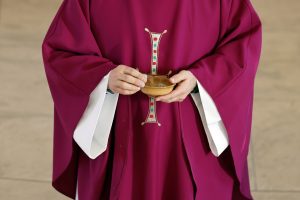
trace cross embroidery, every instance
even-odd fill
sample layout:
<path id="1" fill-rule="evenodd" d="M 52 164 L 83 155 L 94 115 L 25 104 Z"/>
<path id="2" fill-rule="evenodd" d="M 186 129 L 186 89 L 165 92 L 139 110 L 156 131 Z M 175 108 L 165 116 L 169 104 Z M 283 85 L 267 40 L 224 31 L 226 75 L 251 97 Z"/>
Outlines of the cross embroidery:
<path id="1" fill-rule="evenodd" d="M 152 46 L 151 61 L 151 69 L 150 73 L 156 75 L 158 70 L 158 63 L 159 43 L 162 36 L 164 34 L 168 31 L 166 30 L 165 30 L 161 33 L 152 32 L 147 28 L 145 28 L 145 31 L 149 33 L 151 41 Z M 159 127 L 160 126 L 162 125 L 158 122 L 156 112 L 156 102 L 154 97 L 149 97 L 149 109 L 147 117 L 145 121 L 140 124 L 143 125 L 146 123 L 157 123 Z"/>

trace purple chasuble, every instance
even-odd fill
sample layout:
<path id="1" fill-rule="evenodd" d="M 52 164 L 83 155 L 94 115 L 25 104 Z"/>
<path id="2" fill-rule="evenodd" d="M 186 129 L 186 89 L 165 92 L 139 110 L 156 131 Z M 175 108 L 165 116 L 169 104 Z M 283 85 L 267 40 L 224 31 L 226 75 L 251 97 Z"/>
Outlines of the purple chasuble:
<path id="1" fill-rule="evenodd" d="M 247 159 L 251 129 L 254 82 L 261 50 L 261 22 L 249 0 L 154 0 L 150 1 L 124 0 L 64 0 L 50 26 L 42 45 L 45 70 L 54 103 L 54 140 L 53 185 L 57 190 L 71 198 L 75 198 L 76 182 L 78 178 L 79 200 L 119 199 L 124 200 L 176 200 L 202 199 L 207 200 L 252 199 L 250 192 Z M 158 123 L 144 123 L 152 107 L 148 97 L 139 91 L 131 96 L 120 95 L 106 151 L 95 159 L 89 159 L 72 138 L 74 130 L 88 103 L 90 94 L 105 75 L 121 63 L 136 68 L 145 73 L 150 73 L 154 68 L 158 74 L 177 73 L 181 70 L 190 70 L 213 99 L 228 133 L 230 146 L 217 158 L 211 153 L 198 110 L 189 94 L 184 101 L 171 103 L 156 102 L 154 116 Z M 155 47 L 146 29 L 151 32 L 160 34 L 167 30 L 161 37 Z M 159 45 L 159 56 L 155 62 L 154 51 Z"/>

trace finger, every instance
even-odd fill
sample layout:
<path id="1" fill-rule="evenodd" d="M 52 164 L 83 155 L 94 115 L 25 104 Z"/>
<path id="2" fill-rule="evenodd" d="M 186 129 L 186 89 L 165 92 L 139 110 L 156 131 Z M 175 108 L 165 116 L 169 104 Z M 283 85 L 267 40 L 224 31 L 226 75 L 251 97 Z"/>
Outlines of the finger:
<path id="1" fill-rule="evenodd" d="M 163 102 L 167 103 L 178 102 L 182 102 L 185 98 L 185 96 L 183 95 L 179 96 L 177 96 L 173 98 L 165 99 L 164 101 L 164 99 L 160 101 Z"/>
<path id="2" fill-rule="evenodd" d="M 175 101 L 175 98 L 168 98 L 170 99 L 165 99 L 159 100 L 162 102 L 167 103 L 171 103 Z"/>
<path id="3" fill-rule="evenodd" d="M 124 81 L 119 80 L 117 86 L 119 88 L 125 90 L 136 91 L 140 90 L 140 87 L 134 85 L 126 82 Z"/>
<path id="4" fill-rule="evenodd" d="M 128 74 L 137 78 L 141 80 L 145 83 L 147 82 L 147 75 L 145 74 L 140 73 L 139 71 L 135 69 L 130 67 L 126 67 L 124 71 L 125 74 Z"/>
<path id="5" fill-rule="evenodd" d="M 173 75 L 170 79 L 171 82 L 174 83 L 178 83 L 186 79 L 186 74 L 182 71 L 177 74 Z"/>
<path id="6" fill-rule="evenodd" d="M 124 95 L 130 95 L 135 93 L 138 91 L 125 90 L 120 88 L 116 88 L 117 93 Z"/>
<path id="7" fill-rule="evenodd" d="M 121 80 L 128 83 L 132 84 L 138 87 L 144 87 L 145 85 L 145 83 L 139 79 L 138 79 L 133 76 L 126 74 L 121 74 L 119 78 L 119 80 Z"/>
<path id="8" fill-rule="evenodd" d="M 160 100 L 163 102 L 169 103 L 176 102 L 182 102 L 187 96 L 187 94 L 183 94 L 183 95 L 173 97 L 175 98 L 171 98 L 164 100 Z"/>
<path id="9" fill-rule="evenodd" d="M 177 98 L 182 95 L 183 95 L 185 90 L 184 89 L 181 85 L 178 85 L 178 87 L 170 93 L 166 95 L 160 96 L 156 98 L 156 101 L 171 101 L 173 99 Z"/>

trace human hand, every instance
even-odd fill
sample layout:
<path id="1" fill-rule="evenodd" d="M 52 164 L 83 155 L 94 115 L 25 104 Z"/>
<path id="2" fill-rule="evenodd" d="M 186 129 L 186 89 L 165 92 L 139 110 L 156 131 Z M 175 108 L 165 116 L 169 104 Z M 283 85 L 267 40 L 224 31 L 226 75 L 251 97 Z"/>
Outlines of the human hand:
<path id="1" fill-rule="evenodd" d="M 144 87 L 147 80 L 147 75 L 139 72 L 138 70 L 128 66 L 124 65 L 118 65 L 117 67 L 110 71 L 108 83 L 108 87 L 111 91 L 115 93 L 119 93 L 125 95 L 129 95 L 133 94 L 137 92 L 142 88 L 140 87 Z"/>
<path id="2" fill-rule="evenodd" d="M 197 79 L 190 71 L 186 70 L 182 70 L 177 74 L 173 75 L 170 79 L 171 82 L 174 83 L 178 83 L 177 87 L 170 93 L 169 94 L 157 97 L 156 96 L 156 101 L 160 101 L 168 103 L 174 102 L 179 101 L 177 102 L 182 102 L 189 94 L 194 88 L 195 87 L 197 83 Z"/>

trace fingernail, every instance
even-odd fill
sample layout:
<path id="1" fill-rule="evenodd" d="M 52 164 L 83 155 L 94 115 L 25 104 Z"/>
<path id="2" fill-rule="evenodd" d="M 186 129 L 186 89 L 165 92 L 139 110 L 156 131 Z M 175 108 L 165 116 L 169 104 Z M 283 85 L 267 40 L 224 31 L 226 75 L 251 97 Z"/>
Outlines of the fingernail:
<path id="1" fill-rule="evenodd" d="M 144 75 L 144 81 L 147 82 L 147 75 Z"/>

